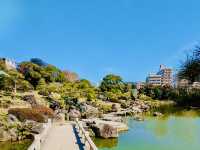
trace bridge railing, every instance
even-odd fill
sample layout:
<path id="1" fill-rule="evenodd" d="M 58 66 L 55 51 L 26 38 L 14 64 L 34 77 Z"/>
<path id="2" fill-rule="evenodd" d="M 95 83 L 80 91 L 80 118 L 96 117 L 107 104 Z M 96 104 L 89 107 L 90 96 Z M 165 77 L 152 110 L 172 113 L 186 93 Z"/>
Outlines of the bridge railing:
<path id="1" fill-rule="evenodd" d="M 50 118 L 48 121 L 48 123 L 43 124 L 44 130 L 43 129 L 42 133 L 34 135 L 34 139 L 33 143 L 29 146 L 28 150 L 41 150 L 41 145 L 44 141 L 48 133 L 48 132 L 52 125 L 52 122 Z"/>
<path id="2" fill-rule="evenodd" d="M 98 150 L 98 149 L 90 137 L 88 133 L 89 132 L 86 132 L 82 125 L 82 123 L 78 121 L 78 118 L 76 121 L 76 126 L 79 133 L 83 141 L 82 141 L 84 145 L 85 143 L 85 150 Z"/>

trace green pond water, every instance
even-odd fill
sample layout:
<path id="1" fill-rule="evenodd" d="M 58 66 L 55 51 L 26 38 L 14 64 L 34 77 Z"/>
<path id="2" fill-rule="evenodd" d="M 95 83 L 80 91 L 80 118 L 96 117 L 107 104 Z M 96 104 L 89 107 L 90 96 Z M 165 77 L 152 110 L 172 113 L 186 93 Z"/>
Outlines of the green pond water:
<path id="1" fill-rule="evenodd" d="M 164 117 L 154 117 L 146 116 L 144 122 L 140 122 L 136 121 L 131 118 L 128 118 L 129 131 L 120 134 L 119 139 L 113 139 L 105 140 L 96 138 L 94 141 L 97 146 L 100 150 L 200 150 L 200 111 L 192 110 L 183 110 L 179 111 L 171 110 L 171 112 L 166 114 Z"/>
<path id="2" fill-rule="evenodd" d="M 25 141 L 15 142 L 0 142 L 0 150 L 27 150 L 27 149 L 29 146 L 30 144 L 31 146 L 32 140 L 23 140 Z"/>

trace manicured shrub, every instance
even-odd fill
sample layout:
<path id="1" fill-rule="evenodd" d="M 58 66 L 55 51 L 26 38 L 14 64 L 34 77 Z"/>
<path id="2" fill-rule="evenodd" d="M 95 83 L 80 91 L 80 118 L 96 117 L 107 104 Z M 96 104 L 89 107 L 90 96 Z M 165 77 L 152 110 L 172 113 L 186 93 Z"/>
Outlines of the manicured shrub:
<path id="1" fill-rule="evenodd" d="M 177 96 L 176 94 L 175 101 L 179 104 L 177 105 L 190 106 L 199 107 L 200 105 L 200 89 L 189 89 L 191 90 L 187 89 L 189 90 L 185 89 L 178 89 Z"/>
<path id="2" fill-rule="evenodd" d="M 10 109 L 8 113 L 13 115 L 17 117 L 20 121 L 31 120 L 38 122 L 45 122 L 45 117 L 41 114 L 34 110 L 29 108 L 12 108 L 14 109 Z"/>
<path id="3" fill-rule="evenodd" d="M 50 118 L 53 118 L 54 117 L 54 113 L 52 109 L 44 106 L 39 106 L 35 107 L 32 109 L 39 113 L 41 113 L 41 114 L 46 116 Z"/>
<path id="4" fill-rule="evenodd" d="M 20 121 L 31 120 L 38 122 L 46 122 L 46 121 L 48 117 L 52 118 L 53 117 L 53 113 L 52 109 L 46 107 L 40 106 L 36 106 L 38 107 L 30 108 L 14 108 L 10 109 L 8 113 L 11 114 L 15 115 Z"/>
<path id="5" fill-rule="evenodd" d="M 111 112 L 112 110 L 112 106 L 113 105 L 102 102 L 94 102 L 97 104 L 94 104 L 94 106 L 99 108 L 99 110 L 103 111 L 105 113 Z"/>

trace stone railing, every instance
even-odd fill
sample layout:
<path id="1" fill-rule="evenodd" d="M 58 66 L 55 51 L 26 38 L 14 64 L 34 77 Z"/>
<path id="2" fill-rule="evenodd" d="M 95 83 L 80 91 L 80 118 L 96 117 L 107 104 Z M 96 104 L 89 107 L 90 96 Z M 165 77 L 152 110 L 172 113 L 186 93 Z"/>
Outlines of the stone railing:
<path id="1" fill-rule="evenodd" d="M 51 128 L 52 124 L 51 118 L 50 120 L 49 118 L 48 123 L 43 124 L 44 130 L 43 129 L 42 133 L 34 135 L 34 139 L 33 143 L 29 146 L 28 150 L 41 150 L 41 144 L 44 142 L 50 128 Z"/>
<path id="2" fill-rule="evenodd" d="M 82 125 L 82 123 L 78 121 L 78 118 L 76 121 L 76 127 L 77 131 L 79 134 L 79 135 L 82 139 L 82 141 L 85 146 L 84 150 L 98 150 L 98 149 L 90 137 L 88 132 L 86 132 Z"/>

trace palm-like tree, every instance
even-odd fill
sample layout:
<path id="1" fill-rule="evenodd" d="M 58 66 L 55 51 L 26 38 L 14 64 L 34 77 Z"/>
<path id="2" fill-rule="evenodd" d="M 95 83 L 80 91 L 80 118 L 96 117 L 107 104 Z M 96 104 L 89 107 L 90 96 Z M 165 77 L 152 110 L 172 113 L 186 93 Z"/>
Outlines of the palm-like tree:
<path id="1" fill-rule="evenodd" d="M 198 81 L 200 81 L 200 47 L 198 46 L 197 45 L 193 51 L 193 54 L 192 55 L 188 55 L 186 61 L 182 63 L 182 64 L 178 73 L 179 80 L 180 79 L 186 79 L 190 81 L 192 83 Z"/>

